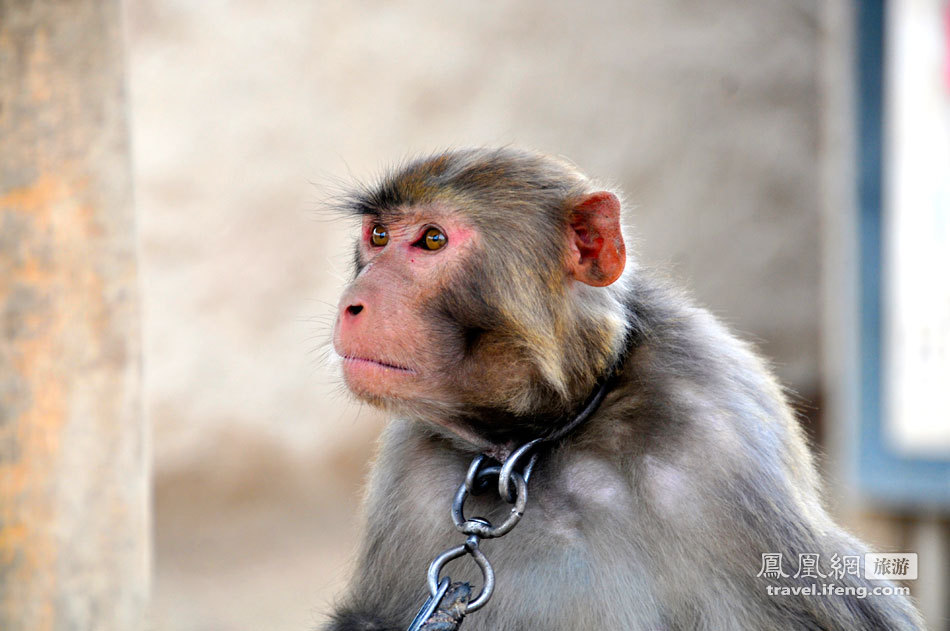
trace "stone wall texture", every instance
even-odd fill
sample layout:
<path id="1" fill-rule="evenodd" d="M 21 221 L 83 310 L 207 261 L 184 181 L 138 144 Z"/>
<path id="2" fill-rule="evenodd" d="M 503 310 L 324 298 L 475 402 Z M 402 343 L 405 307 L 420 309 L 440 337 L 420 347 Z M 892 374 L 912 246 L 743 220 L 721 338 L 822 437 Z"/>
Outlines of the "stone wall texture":
<path id="1" fill-rule="evenodd" d="M 149 589 L 149 452 L 142 410 L 140 320 L 128 124 L 122 5 L 119 1 L 0 0 L 0 629 L 6 631 L 133 630 L 142 628 Z"/>

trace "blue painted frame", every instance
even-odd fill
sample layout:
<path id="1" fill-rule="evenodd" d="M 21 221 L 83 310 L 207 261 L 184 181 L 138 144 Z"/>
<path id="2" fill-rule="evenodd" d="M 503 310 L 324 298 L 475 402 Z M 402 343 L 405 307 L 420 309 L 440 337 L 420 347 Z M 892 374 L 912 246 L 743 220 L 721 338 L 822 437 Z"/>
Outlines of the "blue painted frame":
<path id="1" fill-rule="evenodd" d="M 944 510 L 950 507 L 950 460 L 911 459 L 896 454 L 887 443 L 883 432 L 882 309 L 882 193 L 884 116 L 885 0 L 855 0 L 858 83 L 858 217 L 860 269 L 860 403 L 858 469 L 860 490 L 872 500 L 896 507 L 931 507 Z"/>

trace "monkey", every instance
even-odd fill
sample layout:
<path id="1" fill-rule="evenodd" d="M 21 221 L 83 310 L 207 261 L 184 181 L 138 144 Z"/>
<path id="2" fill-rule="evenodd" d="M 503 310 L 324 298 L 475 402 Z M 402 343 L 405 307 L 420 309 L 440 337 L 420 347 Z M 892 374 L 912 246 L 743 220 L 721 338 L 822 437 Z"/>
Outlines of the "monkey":
<path id="1" fill-rule="evenodd" d="M 921 618 L 908 598 L 898 595 L 859 596 L 889 583 L 850 573 L 825 580 L 852 591 L 844 595 L 779 595 L 768 588 L 803 588 L 817 579 L 793 570 L 801 555 L 818 555 L 826 575 L 830 558 L 864 554 L 866 546 L 834 523 L 824 508 L 810 449 L 780 386 L 763 360 L 702 307 L 643 266 L 627 251 L 621 193 L 599 185 L 566 160 L 507 147 L 458 149 L 410 161 L 345 195 L 340 206 L 362 222 L 353 260 L 354 274 L 341 297 L 331 340 L 346 386 L 358 398 L 392 415 L 383 433 L 365 497 L 366 526 L 355 574 L 324 629 L 331 631 L 387 631 L 407 628 L 427 594 L 426 573 L 431 559 L 464 540 L 449 517 L 449 505 L 473 457 L 482 452 L 502 462 L 518 444 L 565 429 L 600 384 L 610 383 L 594 413 L 538 453 L 521 522 L 505 536 L 481 541 L 495 571 L 495 586 L 489 603 L 463 620 L 469 630 L 808 630 L 922 629 Z M 471 559 L 458 559 L 445 572 L 476 589 L 483 576 Z M 495 525 L 506 518 L 507 504 L 472 497 L 473 508 Z M 773 579 L 762 574 L 766 553 L 785 559 Z"/>

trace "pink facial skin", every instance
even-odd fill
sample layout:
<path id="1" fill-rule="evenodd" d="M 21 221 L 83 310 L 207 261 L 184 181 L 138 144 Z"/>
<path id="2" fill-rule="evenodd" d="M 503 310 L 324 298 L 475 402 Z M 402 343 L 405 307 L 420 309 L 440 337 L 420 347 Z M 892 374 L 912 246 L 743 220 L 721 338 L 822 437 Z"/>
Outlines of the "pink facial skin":
<path id="1" fill-rule="evenodd" d="M 440 208 L 422 207 L 384 225 L 378 217 L 366 216 L 363 221 L 358 252 L 364 267 L 342 296 L 339 305 L 333 340 L 335 350 L 343 359 L 343 375 L 347 385 L 358 396 L 369 399 L 395 399 L 438 398 L 441 382 L 439 368 L 434 359 L 439 342 L 429 323 L 423 319 L 420 306 L 440 292 L 452 269 L 461 264 L 478 241 L 476 229 L 451 213 Z M 427 250 L 421 241 L 426 231 L 437 227 L 447 238 L 445 245 L 438 250 Z M 382 225 L 388 233 L 388 242 L 381 247 L 372 243 L 372 232 L 375 225 Z"/>

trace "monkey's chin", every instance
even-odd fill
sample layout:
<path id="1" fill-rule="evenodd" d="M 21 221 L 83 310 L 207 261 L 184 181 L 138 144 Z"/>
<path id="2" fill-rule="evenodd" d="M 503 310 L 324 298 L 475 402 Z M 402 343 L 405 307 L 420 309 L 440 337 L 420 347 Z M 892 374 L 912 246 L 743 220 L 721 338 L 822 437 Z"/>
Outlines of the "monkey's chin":
<path id="1" fill-rule="evenodd" d="M 342 367 L 344 379 L 348 388 L 358 397 L 378 406 L 381 401 L 388 399 L 401 399 L 415 391 L 419 374 L 414 370 L 392 365 L 373 360 L 353 357 L 344 357 Z"/>

